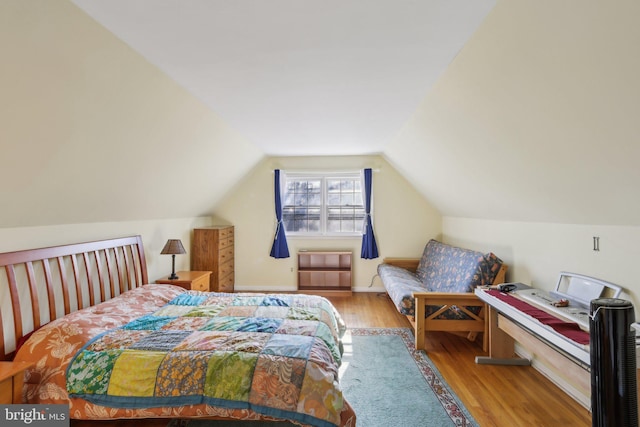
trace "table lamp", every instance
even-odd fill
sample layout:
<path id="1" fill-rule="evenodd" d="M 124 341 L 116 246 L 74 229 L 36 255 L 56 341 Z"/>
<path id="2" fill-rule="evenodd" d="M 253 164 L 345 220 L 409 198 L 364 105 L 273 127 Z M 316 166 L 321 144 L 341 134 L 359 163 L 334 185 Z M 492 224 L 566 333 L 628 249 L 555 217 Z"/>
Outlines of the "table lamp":
<path id="1" fill-rule="evenodd" d="M 167 279 L 172 280 L 179 279 L 175 272 L 175 254 L 185 254 L 186 252 L 180 240 L 178 239 L 169 239 L 162 250 L 160 254 L 168 254 L 172 255 L 172 275 Z"/>

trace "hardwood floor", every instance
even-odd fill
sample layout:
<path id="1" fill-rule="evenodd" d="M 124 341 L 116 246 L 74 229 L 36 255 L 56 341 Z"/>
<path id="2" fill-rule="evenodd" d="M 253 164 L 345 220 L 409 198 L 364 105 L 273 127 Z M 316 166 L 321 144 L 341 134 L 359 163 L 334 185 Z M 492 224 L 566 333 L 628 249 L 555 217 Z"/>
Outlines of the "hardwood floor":
<path id="1" fill-rule="evenodd" d="M 550 426 L 591 426 L 591 413 L 566 394 L 540 373 L 528 366 L 496 366 L 475 364 L 476 355 L 484 355 L 478 338 L 478 344 L 470 342 L 465 338 L 444 332 L 430 334 L 426 341 L 428 355 L 444 378 L 472 415 L 480 426 Z M 399 314 L 387 296 L 373 293 L 357 293 L 350 297 L 333 297 L 329 298 L 336 307 L 349 327 L 410 327 L 408 320 Z"/>
<path id="2" fill-rule="evenodd" d="M 476 365 L 475 356 L 484 354 L 480 344 L 472 343 L 465 338 L 446 333 L 432 333 L 427 338 L 427 354 L 447 382 L 481 427 L 558 426 L 586 427 L 592 425 L 589 411 L 576 402 L 533 368 L 524 366 L 504 366 Z M 356 293 L 348 297 L 329 297 L 349 328 L 379 327 L 410 327 L 408 320 L 397 312 L 392 303 L 385 294 L 367 293 Z M 89 422 L 72 420 L 71 425 L 75 427 L 99 426 L 106 427 L 120 427 L 132 425 L 139 427 L 166 427 L 166 421 L 142 420 L 138 421 L 128 420 L 116 422 Z"/>

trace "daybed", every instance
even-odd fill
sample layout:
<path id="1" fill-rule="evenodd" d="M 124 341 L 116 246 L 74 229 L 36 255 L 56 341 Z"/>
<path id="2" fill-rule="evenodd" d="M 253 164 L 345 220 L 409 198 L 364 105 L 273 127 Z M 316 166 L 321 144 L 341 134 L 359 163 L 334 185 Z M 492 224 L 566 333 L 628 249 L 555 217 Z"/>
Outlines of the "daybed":
<path id="1" fill-rule="evenodd" d="M 432 239 L 426 244 L 421 259 L 397 258 L 386 258 L 378 267 L 378 273 L 389 296 L 400 313 L 407 316 L 414 327 L 415 343 L 416 349 L 425 349 L 425 332 L 430 331 L 446 331 L 466 334 L 469 339 L 475 340 L 478 332 L 485 332 L 484 305 L 473 293 L 475 287 L 496 284 L 504 282 L 507 266 L 493 253 L 486 254 L 445 244 Z"/>
<path id="2" fill-rule="evenodd" d="M 300 425 L 325 426 L 355 426 L 355 413 L 343 398 L 338 382 L 341 348 L 340 339 L 346 328 L 336 310 L 325 298 L 307 295 L 228 294 L 193 291 L 170 285 L 148 284 L 145 257 L 140 236 L 111 240 L 0 254 L 0 264 L 6 274 L 0 274 L 0 294 L 11 296 L 2 301 L 2 313 L 12 313 L 12 323 L 0 320 L 0 359 L 31 362 L 35 365 L 26 371 L 23 392 L 23 402 L 31 404 L 69 404 L 71 418 L 97 420 L 139 418 L 195 418 L 291 421 Z"/>

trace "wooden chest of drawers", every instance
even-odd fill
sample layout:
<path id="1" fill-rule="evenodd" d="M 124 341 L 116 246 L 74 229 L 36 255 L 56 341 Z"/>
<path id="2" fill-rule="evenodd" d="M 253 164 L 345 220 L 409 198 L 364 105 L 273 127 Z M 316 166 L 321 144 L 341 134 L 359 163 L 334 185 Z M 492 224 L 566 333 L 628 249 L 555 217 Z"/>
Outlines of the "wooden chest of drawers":
<path id="1" fill-rule="evenodd" d="M 199 270 L 212 271 L 210 278 L 210 290 L 216 292 L 234 292 L 234 226 L 213 226 L 194 229 L 194 233 L 192 241 L 191 264 L 191 270 Z"/>

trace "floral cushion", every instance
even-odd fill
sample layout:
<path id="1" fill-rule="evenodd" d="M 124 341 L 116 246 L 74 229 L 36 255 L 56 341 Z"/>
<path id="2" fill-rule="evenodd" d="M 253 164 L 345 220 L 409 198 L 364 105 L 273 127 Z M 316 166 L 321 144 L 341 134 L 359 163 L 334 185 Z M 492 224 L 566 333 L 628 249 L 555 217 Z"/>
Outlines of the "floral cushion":
<path id="1" fill-rule="evenodd" d="M 403 268 L 387 264 L 380 264 L 378 267 L 378 273 L 384 285 L 389 296 L 396 306 L 399 312 L 404 315 L 415 315 L 415 302 L 412 296 L 413 292 L 425 292 L 424 286 L 415 274 Z"/>
<path id="2" fill-rule="evenodd" d="M 378 273 L 388 294 L 401 314 L 415 316 L 415 301 L 413 297 L 413 292 L 472 292 L 476 286 L 491 284 L 502 266 L 502 260 L 492 253 L 486 254 L 445 244 L 432 239 L 426 245 L 417 270 L 415 274 L 403 268 L 382 263 L 378 267 Z M 437 319 L 470 319 L 463 311 L 453 305 L 451 308 L 440 315 Z M 426 310 L 427 316 L 440 308 L 436 306 L 429 306 Z M 478 308 L 467 308 L 475 312 Z"/>
<path id="3" fill-rule="evenodd" d="M 503 263 L 495 254 L 491 253 L 486 254 L 445 244 L 432 239 L 426 245 L 416 272 L 417 277 L 421 280 L 428 291 L 452 292 L 472 292 L 476 287 L 491 284 Z"/>

